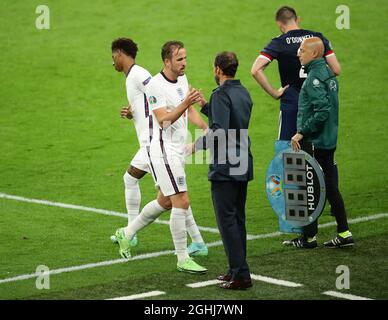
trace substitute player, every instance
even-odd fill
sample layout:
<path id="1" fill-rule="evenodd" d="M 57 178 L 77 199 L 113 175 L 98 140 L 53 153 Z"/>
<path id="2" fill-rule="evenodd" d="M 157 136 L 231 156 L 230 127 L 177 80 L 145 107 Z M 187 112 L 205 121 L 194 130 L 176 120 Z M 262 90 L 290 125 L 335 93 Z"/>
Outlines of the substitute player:
<path id="1" fill-rule="evenodd" d="M 130 105 L 121 109 L 121 117 L 133 118 L 140 148 L 131 162 L 130 166 L 123 176 L 125 188 L 125 199 L 128 216 L 128 225 L 138 216 L 141 202 L 141 195 L 139 185 L 139 181 L 149 170 L 149 159 L 146 150 L 149 146 L 152 129 L 152 118 L 150 118 L 145 90 L 146 86 L 153 76 L 145 69 L 135 64 L 135 60 L 138 50 L 137 45 L 133 40 L 126 38 L 120 38 L 112 41 L 112 53 L 113 65 L 116 70 L 125 74 L 126 78 L 126 88 L 127 98 Z M 134 247 L 137 243 L 136 234 L 131 241 Z M 168 203 L 165 203 L 166 209 L 168 209 Z"/>
<path id="2" fill-rule="evenodd" d="M 132 40 L 127 38 L 120 38 L 112 42 L 112 53 L 113 65 L 117 71 L 122 72 L 126 75 L 126 89 L 128 101 L 130 105 L 122 108 L 121 113 L 122 117 L 133 118 L 140 148 L 131 162 L 128 171 L 124 174 L 125 192 L 125 198 L 128 215 L 128 226 L 117 230 L 112 240 L 120 243 L 120 254 L 125 258 L 130 258 L 130 247 L 137 245 L 137 241 L 136 232 L 152 222 L 157 218 L 165 211 L 171 209 L 171 201 L 160 192 L 156 200 L 154 200 L 147 204 L 139 214 L 139 210 L 141 201 L 141 195 L 139 185 L 139 180 L 147 173 L 151 173 L 156 183 L 156 176 L 153 171 L 153 166 L 150 160 L 150 143 L 152 139 L 153 129 L 153 120 L 150 112 L 146 95 L 146 87 L 152 78 L 149 72 L 135 63 L 135 59 L 138 51 L 136 43 Z M 207 255 L 207 247 L 203 244 L 203 240 L 194 219 L 188 220 L 189 225 L 188 230 L 193 242 L 188 248 L 191 255 Z"/>
<path id="3" fill-rule="evenodd" d="M 337 75 L 341 73 L 341 68 L 329 42 L 321 33 L 309 30 L 299 28 L 300 19 L 293 8 L 285 6 L 279 9 L 276 13 L 275 19 L 282 35 L 272 39 L 268 45 L 262 50 L 253 65 L 251 71 L 253 77 L 266 92 L 275 99 L 280 99 L 279 132 L 278 140 L 291 140 L 291 138 L 296 132 L 296 128 L 298 105 L 298 98 L 301 87 L 307 75 L 298 58 L 297 53 L 301 43 L 306 38 L 317 37 L 321 38 L 324 44 L 324 57 L 331 70 Z M 278 66 L 281 83 L 281 88 L 277 90 L 270 84 L 264 72 L 265 69 L 274 59 L 278 61 Z"/>
<path id="4" fill-rule="evenodd" d="M 194 124 L 206 132 L 207 126 L 196 110 L 192 105 L 200 101 L 204 97 L 197 89 L 190 89 L 185 73 L 186 63 L 186 49 L 181 41 L 169 41 L 163 45 L 161 54 L 164 65 L 163 70 L 152 78 L 147 89 L 148 100 L 152 111 L 154 124 L 153 138 L 150 145 L 151 156 L 160 189 L 164 196 L 169 197 L 172 203 L 172 207 L 170 219 L 170 228 L 178 260 L 177 269 L 184 272 L 193 273 L 203 273 L 208 270 L 201 266 L 189 257 L 187 249 L 187 217 L 192 217 L 187 189 L 185 169 L 185 146 L 188 128 L 188 119 Z"/>
<path id="5" fill-rule="evenodd" d="M 262 50 L 252 66 L 251 72 L 253 77 L 264 90 L 266 92 L 275 99 L 280 99 L 279 127 L 278 140 L 290 140 L 297 131 L 297 118 L 299 93 L 307 74 L 301 64 L 297 55 L 301 42 L 307 38 L 318 37 L 323 41 L 324 47 L 324 57 L 326 62 L 337 77 L 341 73 L 341 68 L 336 56 L 331 47 L 330 43 L 321 33 L 300 28 L 300 19 L 294 9 L 287 6 L 283 6 L 277 10 L 275 17 L 276 23 L 282 33 L 279 37 L 273 38 L 267 46 Z M 278 61 L 278 66 L 281 83 L 280 89 L 276 90 L 269 82 L 264 72 L 265 69 L 274 59 Z M 306 241 L 303 246 L 315 247 L 316 243 L 315 239 L 306 237 Z M 334 181 L 338 187 L 338 168 L 334 160 Z M 302 245 L 287 241 L 283 244 Z M 310 233 L 309 227 L 306 227 L 306 234 Z M 334 217 L 335 213 L 331 212 Z"/>

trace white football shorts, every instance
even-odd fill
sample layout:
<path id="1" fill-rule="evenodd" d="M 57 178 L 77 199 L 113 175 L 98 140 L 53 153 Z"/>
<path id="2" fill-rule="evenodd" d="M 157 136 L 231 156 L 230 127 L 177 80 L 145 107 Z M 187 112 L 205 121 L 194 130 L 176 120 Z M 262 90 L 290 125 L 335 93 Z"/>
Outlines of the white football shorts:
<path id="1" fill-rule="evenodd" d="M 187 191 L 186 177 L 185 170 L 185 161 L 183 157 L 171 155 L 167 157 L 153 157 L 151 158 L 156 177 L 157 177 L 157 184 L 164 196 L 170 196 L 178 193 Z"/>
<path id="2" fill-rule="evenodd" d="M 157 177 L 154 171 L 154 168 L 150 158 L 149 147 L 143 146 L 144 147 L 140 147 L 140 148 L 132 160 L 130 164 L 132 166 L 138 169 L 151 174 L 153 178 L 156 185 L 157 185 Z"/>

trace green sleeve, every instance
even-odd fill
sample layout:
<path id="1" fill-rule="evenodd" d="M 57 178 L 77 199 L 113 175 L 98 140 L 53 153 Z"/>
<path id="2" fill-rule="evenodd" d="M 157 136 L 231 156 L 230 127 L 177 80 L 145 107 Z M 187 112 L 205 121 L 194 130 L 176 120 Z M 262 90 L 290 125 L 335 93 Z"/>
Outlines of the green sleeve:
<path id="1" fill-rule="evenodd" d="M 304 122 L 301 126 L 298 131 L 306 136 L 319 132 L 323 127 L 326 120 L 328 119 L 331 106 L 330 102 L 328 98 L 325 84 L 317 79 L 316 78 L 308 83 L 307 82 L 305 88 L 307 93 L 309 104 L 309 108 L 313 109 L 312 115 L 307 119 Z M 319 83 L 315 82 L 319 81 Z"/>

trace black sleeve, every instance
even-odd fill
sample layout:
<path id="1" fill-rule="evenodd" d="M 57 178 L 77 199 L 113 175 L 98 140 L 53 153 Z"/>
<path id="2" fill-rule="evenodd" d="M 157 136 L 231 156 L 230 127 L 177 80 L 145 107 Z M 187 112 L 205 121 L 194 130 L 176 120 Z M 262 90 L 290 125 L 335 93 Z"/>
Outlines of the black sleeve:
<path id="1" fill-rule="evenodd" d="M 273 59 L 277 59 L 279 55 L 279 47 L 277 38 L 273 38 L 270 43 L 267 44 L 267 45 L 260 53 L 265 55 L 266 56 L 271 60 Z"/>
<path id="2" fill-rule="evenodd" d="M 210 129 L 214 131 L 218 129 L 222 129 L 227 130 L 229 129 L 230 117 L 230 100 L 226 93 L 218 91 L 213 94 L 211 108 L 212 106 L 212 123 Z"/>
<path id="3" fill-rule="evenodd" d="M 208 117 L 209 107 L 209 106 L 207 102 L 201 109 L 201 113 L 202 113 Z"/>

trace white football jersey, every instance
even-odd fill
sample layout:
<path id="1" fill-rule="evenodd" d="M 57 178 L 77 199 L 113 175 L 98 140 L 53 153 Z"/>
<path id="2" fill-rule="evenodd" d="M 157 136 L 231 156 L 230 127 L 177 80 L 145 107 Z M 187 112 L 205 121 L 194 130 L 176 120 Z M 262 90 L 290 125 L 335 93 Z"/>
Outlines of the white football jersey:
<path id="1" fill-rule="evenodd" d="M 140 147 L 150 145 L 150 138 L 152 135 L 152 116 L 150 116 L 150 112 L 146 95 L 146 87 L 152 77 L 150 73 L 145 69 L 135 64 L 130 69 L 127 75 L 126 82 L 126 91 L 129 104 L 132 106 L 133 119 Z"/>
<path id="2" fill-rule="evenodd" d="M 176 81 L 172 81 L 166 78 L 162 72 L 154 76 L 147 87 L 147 95 L 150 108 L 152 112 L 157 109 L 164 107 L 166 107 L 168 112 L 174 110 L 184 99 L 189 89 L 188 83 L 186 75 L 180 76 Z M 184 156 L 185 145 L 187 137 L 188 126 L 187 109 L 175 122 L 165 129 L 163 131 L 154 114 L 153 117 L 154 125 L 153 138 L 151 144 L 151 156 L 162 157 L 164 151 L 168 156 L 173 155 Z"/>

